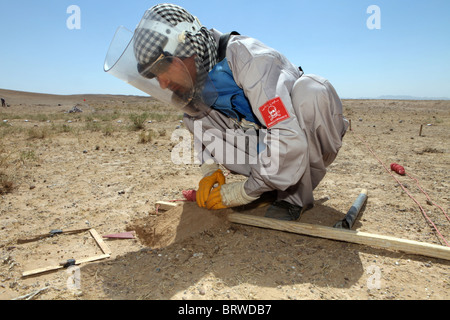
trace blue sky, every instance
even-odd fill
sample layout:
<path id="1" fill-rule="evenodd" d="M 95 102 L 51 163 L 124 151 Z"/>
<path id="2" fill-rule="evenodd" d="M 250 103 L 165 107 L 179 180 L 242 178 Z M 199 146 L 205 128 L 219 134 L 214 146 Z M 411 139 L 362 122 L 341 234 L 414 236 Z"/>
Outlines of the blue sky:
<path id="1" fill-rule="evenodd" d="M 419 97 L 450 97 L 450 0 L 369 0 L 277 0 L 229 0 L 225 1 L 205 0 L 193 0 L 179 1 L 173 3 L 183 6 L 200 20 L 205 26 L 225 32 L 234 30 L 262 41 L 286 55 L 294 64 L 301 65 L 306 73 L 314 73 L 329 79 L 342 98 L 378 97 L 384 95 L 407 95 Z M 25 0 L 5 1 L 0 2 L 0 88 L 24 91 L 59 94 L 77 94 L 88 93 L 146 95 L 140 91 L 103 72 L 103 63 L 110 43 L 118 26 L 122 25 L 133 31 L 146 9 L 159 2 L 137 0 L 117 1 L 95 0 Z M 80 29 L 67 29 L 66 21 L 72 15 L 66 11 L 71 4 L 80 7 Z M 369 29 L 365 22 L 373 15 L 366 10 L 371 4 L 380 7 L 380 29 Z"/>

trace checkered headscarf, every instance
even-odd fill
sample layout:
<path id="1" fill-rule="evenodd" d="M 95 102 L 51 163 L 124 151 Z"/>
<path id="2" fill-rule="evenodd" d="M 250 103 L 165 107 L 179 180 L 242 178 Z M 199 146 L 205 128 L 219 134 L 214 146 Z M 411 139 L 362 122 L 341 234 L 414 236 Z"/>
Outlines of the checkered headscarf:
<path id="1" fill-rule="evenodd" d="M 186 31 L 186 39 L 185 43 L 180 43 L 173 54 L 174 56 L 182 58 L 191 56 L 195 54 L 197 55 L 196 63 L 204 68 L 205 72 L 209 72 L 217 62 L 217 45 L 212 35 L 206 27 L 202 27 L 196 34 Z M 138 27 L 135 32 L 134 50 L 136 58 L 139 64 L 146 65 L 154 62 L 163 53 L 164 48 L 169 39 L 164 35 L 155 31 Z M 194 22 L 195 18 L 183 8 L 172 4 L 159 4 L 146 11 L 143 19 L 155 20 L 171 24 L 173 27 L 182 22 Z"/>

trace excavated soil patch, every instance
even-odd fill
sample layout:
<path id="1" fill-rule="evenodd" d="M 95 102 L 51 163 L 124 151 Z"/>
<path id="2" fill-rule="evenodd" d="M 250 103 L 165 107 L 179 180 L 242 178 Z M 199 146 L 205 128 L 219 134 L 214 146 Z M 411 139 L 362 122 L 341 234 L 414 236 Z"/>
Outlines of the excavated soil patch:
<path id="1" fill-rule="evenodd" d="M 157 215 L 152 215 L 134 220 L 131 224 L 128 229 L 135 231 L 139 240 L 144 245 L 153 248 L 163 248 L 175 243 L 182 241 L 187 238 L 197 235 L 208 230 L 213 230 L 222 227 L 227 223 L 226 216 L 223 211 L 215 213 L 198 207 L 196 203 L 186 202 L 174 208 L 167 211 L 162 212 Z"/>

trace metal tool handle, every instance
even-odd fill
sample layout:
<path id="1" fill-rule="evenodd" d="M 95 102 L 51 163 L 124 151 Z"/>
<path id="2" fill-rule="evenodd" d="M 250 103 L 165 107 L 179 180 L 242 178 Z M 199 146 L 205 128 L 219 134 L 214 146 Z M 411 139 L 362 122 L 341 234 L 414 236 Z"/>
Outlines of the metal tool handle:
<path id="1" fill-rule="evenodd" d="M 338 222 L 334 225 L 334 228 L 347 229 L 351 229 L 358 216 L 361 209 L 366 201 L 368 197 L 367 189 L 363 189 L 347 213 L 343 220 L 342 220 Z"/>

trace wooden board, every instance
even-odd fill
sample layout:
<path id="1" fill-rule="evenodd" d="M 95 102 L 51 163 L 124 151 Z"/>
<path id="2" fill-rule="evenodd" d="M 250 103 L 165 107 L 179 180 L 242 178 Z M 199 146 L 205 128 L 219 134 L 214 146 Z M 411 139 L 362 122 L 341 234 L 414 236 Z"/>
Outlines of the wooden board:
<path id="1" fill-rule="evenodd" d="M 95 229 L 90 229 L 89 231 L 105 255 L 106 254 L 110 254 L 112 253 L 109 247 Z"/>
<path id="2" fill-rule="evenodd" d="M 171 202 L 161 201 L 157 201 L 155 205 L 157 210 L 162 210 L 167 211 L 176 207 L 182 204 L 178 202 Z"/>
<path id="3" fill-rule="evenodd" d="M 52 271 L 64 268 L 64 266 L 62 265 L 55 266 L 57 265 L 53 266 L 50 266 L 36 269 L 23 272 L 21 277 L 25 277 L 33 275 Z M 85 263 L 92 262 L 108 258 L 110 257 L 110 254 L 103 254 L 101 255 L 95 256 L 77 260 L 75 260 L 75 265 L 77 265 Z"/>
<path id="4" fill-rule="evenodd" d="M 380 235 L 350 230 L 340 229 L 316 225 L 288 221 L 284 221 L 262 217 L 234 213 L 227 216 L 230 222 L 259 227 L 289 232 L 328 239 L 342 241 L 388 249 L 396 250 L 411 254 L 415 254 L 442 259 L 450 260 L 450 247 L 397 238 L 389 236 Z"/>

